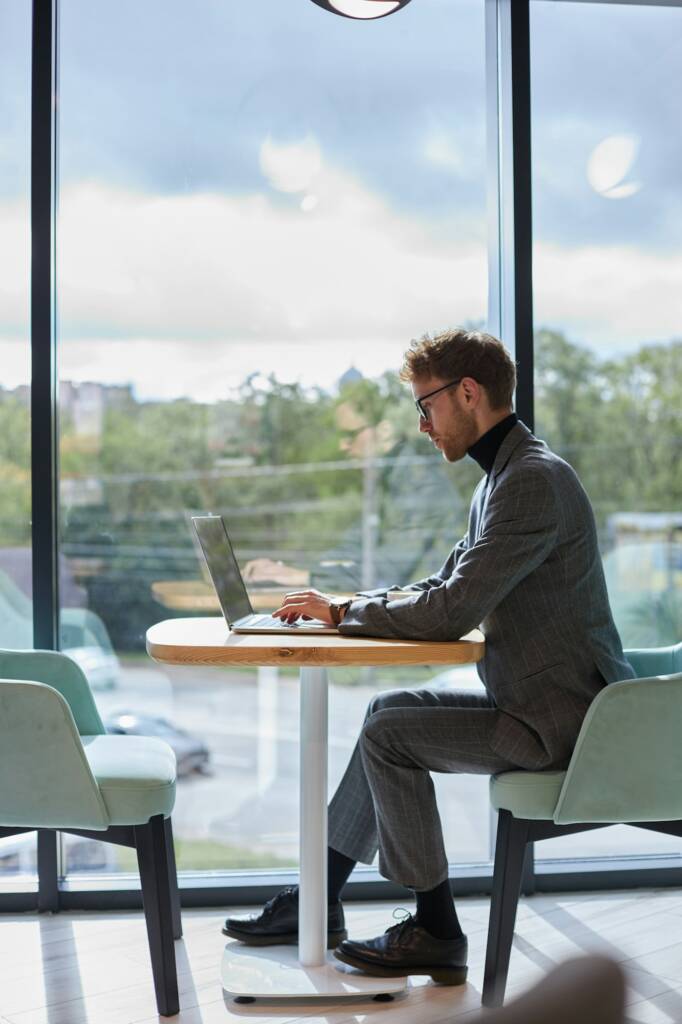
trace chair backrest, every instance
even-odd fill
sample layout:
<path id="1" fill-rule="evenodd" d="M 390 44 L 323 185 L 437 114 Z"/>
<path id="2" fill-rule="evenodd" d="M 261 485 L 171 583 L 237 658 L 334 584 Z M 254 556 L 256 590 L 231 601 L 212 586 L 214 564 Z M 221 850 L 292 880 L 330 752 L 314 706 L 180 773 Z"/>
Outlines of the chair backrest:
<path id="1" fill-rule="evenodd" d="M 559 824 L 582 822 L 618 823 L 624 822 L 682 820 L 682 643 L 671 647 L 646 651 L 627 651 L 626 655 L 636 672 L 648 673 L 636 679 L 616 682 L 604 687 L 592 702 L 583 722 L 554 812 L 554 821 Z"/>
<path id="2" fill-rule="evenodd" d="M 67 656 L 59 652 L 47 651 L 20 651 L 0 650 L 0 678 L 19 680 L 39 681 L 48 685 L 59 692 L 66 700 L 73 716 L 78 732 L 82 735 L 100 735 L 106 733 L 87 680 L 79 666 Z"/>
<path id="3" fill-rule="evenodd" d="M 106 829 L 109 824 L 109 817 L 100 791 L 86 758 L 73 715 L 65 698 L 56 689 L 41 682 L 0 678 L 0 826 Z"/>

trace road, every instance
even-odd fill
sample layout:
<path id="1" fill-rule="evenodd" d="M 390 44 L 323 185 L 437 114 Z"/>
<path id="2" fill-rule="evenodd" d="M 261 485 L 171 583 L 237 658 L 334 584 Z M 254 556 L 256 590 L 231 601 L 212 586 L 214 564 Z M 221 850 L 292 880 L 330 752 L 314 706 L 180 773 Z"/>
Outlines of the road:
<path id="1" fill-rule="evenodd" d="M 211 668 L 150 665 L 123 668 L 119 688 L 95 694 L 102 717 L 124 710 L 160 715 L 205 740 L 211 752 L 212 771 L 209 776 L 194 775 L 179 781 L 173 829 L 179 838 L 208 839 L 295 861 L 298 855 L 299 686 L 296 677 L 278 675 L 277 669 L 262 669 L 251 673 Z M 453 861 L 486 861 L 490 854 L 490 821 L 487 776 L 435 776 L 447 847 Z M 334 792 L 349 759 L 368 703 L 377 688 L 366 684 L 336 685 L 332 676 L 329 707 L 329 792 Z M 456 670 L 467 688 L 477 684 L 473 667 Z"/>
<path id="2" fill-rule="evenodd" d="M 161 666 L 150 663 L 123 667 L 119 688 L 95 694 L 102 716 L 122 709 L 160 715 L 205 740 L 211 752 L 212 772 L 207 776 L 197 775 L 179 779 L 173 831 L 179 839 L 208 840 L 294 863 L 298 856 L 298 733 L 299 691 L 297 679 L 268 668 L 248 672 L 215 668 Z M 434 779 L 448 855 L 453 865 L 489 862 L 493 852 L 495 817 L 489 808 L 487 775 L 434 775 Z M 329 791 L 331 796 L 347 764 L 368 703 L 376 689 L 358 669 L 358 682 L 353 685 L 336 684 L 331 672 L 329 716 Z M 536 849 L 536 857 L 595 857 L 629 853 L 646 854 L 679 851 L 679 840 L 621 826 L 558 839 Z M 480 686 L 473 666 L 447 670 L 447 684 L 473 689 Z"/>

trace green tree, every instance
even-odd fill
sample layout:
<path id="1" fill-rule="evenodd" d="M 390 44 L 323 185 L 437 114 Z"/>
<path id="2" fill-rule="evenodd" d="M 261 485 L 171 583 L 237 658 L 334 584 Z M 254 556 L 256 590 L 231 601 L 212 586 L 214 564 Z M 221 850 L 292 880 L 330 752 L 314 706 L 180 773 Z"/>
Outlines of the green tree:
<path id="1" fill-rule="evenodd" d="M 0 546 L 27 546 L 30 542 L 31 502 L 30 434 L 30 419 L 28 405 L 13 396 L 3 396 L 0 400 Z"/>

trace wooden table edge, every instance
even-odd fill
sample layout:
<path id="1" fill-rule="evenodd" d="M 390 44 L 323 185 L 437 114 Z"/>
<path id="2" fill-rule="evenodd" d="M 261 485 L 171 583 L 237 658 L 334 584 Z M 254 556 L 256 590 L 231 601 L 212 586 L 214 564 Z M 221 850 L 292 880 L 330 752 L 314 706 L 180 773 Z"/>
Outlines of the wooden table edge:
<path id="1" fill-rule="evenodd" d="M 180 665 L 246 665 L 267 667 L 285 665 L 320 667 L 337 667 L 354 665 L 359 667 L 443 664 L 447 665 L 470 664 L 480 661 L 485 654 L 485 641 L 480 631 L 474 631 L 482 638 L 462 639 L 452 642 L 396 640 L 380 638 L 358 637 L 298 636 L 294 645 L 286 638 L 277 638 L 280 642 L 272 646 L 250 645 L 244 642 L 248 634 L 238 634 L 239 643 L 209 644 L 164 643 L 149 638 L 155 627 L 151 627 L 147 634 L 146 646 L 149 656 L 158 663 Z M 263 634 L 255 634 L 262 640 Z"/>

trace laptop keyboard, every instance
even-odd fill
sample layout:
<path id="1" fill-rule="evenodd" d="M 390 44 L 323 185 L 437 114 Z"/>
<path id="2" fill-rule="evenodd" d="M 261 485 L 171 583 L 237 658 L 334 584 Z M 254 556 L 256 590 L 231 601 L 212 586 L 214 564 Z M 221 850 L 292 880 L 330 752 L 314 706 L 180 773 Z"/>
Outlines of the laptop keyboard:
<path id="1" fill-rule="evenodd" d="M 272 627 L 295 630 L 300 625 L 314 626 L 318 624 L 323 625 L 315 620 L 307 620 L 302 623 L 294 623 L 290 624 L 274 616 L 262 615 L 254 615 L 242 621 L 241 625 L 264 627 L 272 628 Z"/>

